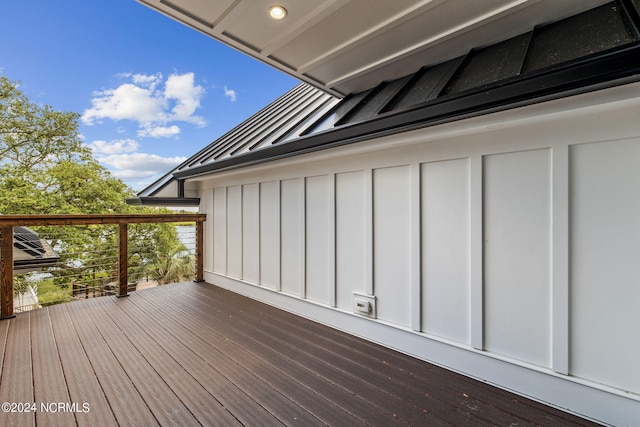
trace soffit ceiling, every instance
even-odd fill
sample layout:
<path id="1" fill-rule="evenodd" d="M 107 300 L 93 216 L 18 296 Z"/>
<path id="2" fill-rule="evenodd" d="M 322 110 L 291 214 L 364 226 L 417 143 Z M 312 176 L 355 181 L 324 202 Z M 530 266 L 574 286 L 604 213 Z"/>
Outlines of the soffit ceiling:
<path id="1" fill-rule="evenodd" d="M 383 81 L 394 79 L 411 73 L 426 65 L 436 64 L 463 55 L 471 49 L 495 43 L 528 31 L 539 24 L 555 21 L 604 4 L 606 0 L 323 0 L 137 0 L 168 16 L 337 97 L 368 89 Z M 277 21 L 269 18 L 268 9 L 273 4 L 283 5 L 288 12 L 285 19 Z"/>

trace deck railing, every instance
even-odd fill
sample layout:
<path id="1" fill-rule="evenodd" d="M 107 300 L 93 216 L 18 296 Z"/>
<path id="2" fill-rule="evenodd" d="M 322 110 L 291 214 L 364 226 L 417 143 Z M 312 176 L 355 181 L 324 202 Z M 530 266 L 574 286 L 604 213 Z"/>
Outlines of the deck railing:
<path id="1" fill-rule="evenodd" d="M 109 215 L 97 214 L 89 215 L 0 215 L 0 319 L 14 317 L 13 291 L 14 287 L 14 227 L 72 226 L 107 225 L 118 226 L 117 263 L 118 272 L 117 276 L 118 288 L 116 296 L 121 297 L 128 295 L 128 281 L 129 224 L 195 222 L 195 281 L 203 281 L 203 237 L 205 214 L 113 214 Z"/>

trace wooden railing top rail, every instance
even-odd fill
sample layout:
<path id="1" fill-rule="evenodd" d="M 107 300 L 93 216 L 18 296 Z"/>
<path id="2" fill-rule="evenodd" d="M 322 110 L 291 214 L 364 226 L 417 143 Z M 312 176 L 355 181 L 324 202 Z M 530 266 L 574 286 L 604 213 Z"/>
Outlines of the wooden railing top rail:
<path id="1" fill-rule="evenodd" d="M 196 222 L 196 281 L 203 281 L 203 249 L 204 221 L 206 221 L 206 214 L 182 214 L 82 214 L 38 215 L 0 215 L 0 319 L 13 318 L 13 227 L 24 226 L 72 226 L 98 224 L 117 224 L 119 228 L 119 288 L 118 297 L 127 296 L 127 278 L 128 224 L 172 222 Z"/>
<path id="2" fill-rule="evenodd" d="M 42 215 L 0 215 L 0 227 L 5 226 L 38 226 L 61 225 L 79 225 L 102 224 L 122 224 L 145 223 L 176 222 L 190 221 L 195 222 L 202 222 L 206 220 L 206 214 L 188 214 L 182 213 L 180 214 L 64 214 Z"/>

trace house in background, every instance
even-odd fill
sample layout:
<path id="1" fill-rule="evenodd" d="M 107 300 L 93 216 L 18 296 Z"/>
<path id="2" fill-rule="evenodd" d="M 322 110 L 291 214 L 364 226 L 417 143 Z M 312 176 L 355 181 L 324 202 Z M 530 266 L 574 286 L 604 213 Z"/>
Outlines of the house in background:
<path id="1" fill-rule="evenodd" d="M 14 267 L 13 273 L 14 275 L 32 272 L 41 272 L 42 268 L 54 266 L 59 261 L 59 257 L 53 250 L 47 241 L 39 237 L 37 233 L 26 227 L 14 227 L 13 251 Z"/>
<path id="2" fill-rule="evenodd" d="M 640 320 L 640 167 L 640 1 L 535 0 L 469 2 L 464 0 L 399 1 L 339 0 L 318 2 L 283 0 L 284 20 L 269 19 L 269 1 L 237 1 L 141 0 L 144 4 L 304 81 L 299 85 L 202 150 L 139 194 L 132 204 L 197 205 L 208 217 L 205 230 L 205 277 L 207 281 L 501 387 L 600 422 L 628 426 L 640 419 L 640 339 L 636 330 Z"/>
<path id="3" fill-rule="evenodd" d="M 47 241 L 39 237 L 37 233 L 26 227 L 15 227 L 13 241 L 13 254 L 14 264 L 13 275 L 15 275 L 42 271 L 43 268 L 54 266 L 59 261 L 59 257 L 53 250 Z M 39 307 L 39 302 L 37 292 L 31 285 L 27 285 L 14 295 L 14 307 L 18 307 L 18 311 L 27 311 Z"/>

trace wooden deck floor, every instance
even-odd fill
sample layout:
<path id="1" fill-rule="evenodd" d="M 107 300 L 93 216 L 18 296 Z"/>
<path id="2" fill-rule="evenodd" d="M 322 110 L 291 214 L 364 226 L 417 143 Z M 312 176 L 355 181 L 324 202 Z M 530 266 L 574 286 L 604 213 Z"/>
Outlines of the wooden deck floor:
<path id="1" fill-rule="evenodd" d="M 271 426 L 292 425 L 308 426 L 477 425 L 590 425 L 586 421 L 407 356 L 204 283 L 184 283 L 135 292 L 128 298 L 95 298 L 24 313 L 0 322 L 0 402 L 14 402 L 13 409 L 30 412 L 0 414 L 0 425 L 162 426 L 221 425 Z"/>

